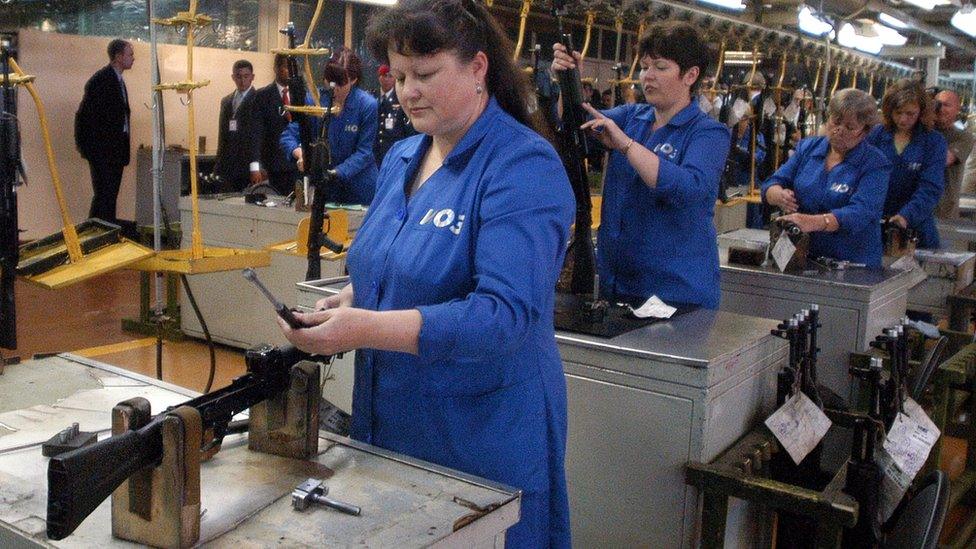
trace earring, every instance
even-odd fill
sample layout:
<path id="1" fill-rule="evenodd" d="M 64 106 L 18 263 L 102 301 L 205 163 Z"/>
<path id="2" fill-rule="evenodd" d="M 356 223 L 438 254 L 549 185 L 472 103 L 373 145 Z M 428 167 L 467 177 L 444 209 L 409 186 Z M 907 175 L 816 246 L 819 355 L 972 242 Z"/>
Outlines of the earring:
<path id="1" fill-rule="evenodd" d="M 480 84 L 478 85 L 476 85 L 476 93 L 480 95 L 481 94 L 483 93 L 484 89 Z"/>

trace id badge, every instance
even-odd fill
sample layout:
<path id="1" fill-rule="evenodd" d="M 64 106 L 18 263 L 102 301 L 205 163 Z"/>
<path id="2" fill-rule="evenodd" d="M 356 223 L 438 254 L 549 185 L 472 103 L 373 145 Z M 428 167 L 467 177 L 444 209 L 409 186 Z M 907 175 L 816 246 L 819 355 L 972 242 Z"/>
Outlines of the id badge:
<path id="1" fill-rule="evenodd" d="M 385 119 L 384 124 L 386 130 L 392 130 L 394 129 L 395 121 L 393 117 L 388 115 Z"/>
<path id="2" fill-rule="evenodd" d="M 232 119 L 230 120 L 229 121 L 229 131 L 234 132 L 238 131 L 238 123 L 236 119 Z"/>

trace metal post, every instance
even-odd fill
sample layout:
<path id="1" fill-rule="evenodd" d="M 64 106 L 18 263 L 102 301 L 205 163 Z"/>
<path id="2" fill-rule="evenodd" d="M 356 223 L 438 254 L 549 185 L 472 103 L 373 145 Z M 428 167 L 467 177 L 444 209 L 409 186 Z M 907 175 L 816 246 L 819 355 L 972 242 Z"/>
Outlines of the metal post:
<path id="1" fill-rule="evenodd" d="M 149 15 L 151 79 L 153 88 L 151 104 L 153 136 L 152 147 L 152 168 L 151 172 L 153 203 L 153 249 L 158 254 L 161 250 L 161 221 L 162 213 L 161 196 L 162 162 L 164 144 L 163 125 L 161 118 L 161 91 L 154 88 L 160 84 L 157 45 L 157 25 L 152 22 L 155 17 L 154 0 L 148 0 Z M 162 314 L 163 306 L 163 294 L 162 273 L 156 271 L 153 275 L 154 285 L 154 296 L 153 313 L 157 318 Z"/>

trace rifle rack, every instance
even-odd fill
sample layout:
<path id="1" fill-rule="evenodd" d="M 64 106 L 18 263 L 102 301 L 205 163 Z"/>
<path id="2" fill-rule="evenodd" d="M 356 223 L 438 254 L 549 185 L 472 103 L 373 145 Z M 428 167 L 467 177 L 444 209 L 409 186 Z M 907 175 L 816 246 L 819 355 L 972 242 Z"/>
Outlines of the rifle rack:
<path id="1" fill-rule="evenodd" d="M 49 169 L 62 220 L 62 233 L 52 235 L 20 247 L 17 273 L 28 281 L 49 289 L 57 289 L 123 267 L 151 256 L 152 250 L 120 237 L 118 226 L 96 219 L 90 219 L 76 226 L 71 220 L 54 156 L 44 105 L 33 83 L 35 77 L 24 73 L 12 57 L 9 64 L 16 76 L 11 79 L 12 83 L 24 86 L 32 97 L 37 110 Z"/>
<path id="2" fill-rule="evenodd" d="M 179 548 L 194 546 L 200 539 L 200 503 L 201 449 L 204 433 L 200 413 L 192 407 L 182 406 L 169 413 L 162 426 L 163 452 L 160 466 L 135 473 L 112 493 L 112 532 L 115 537 L 156 547 Z M 319 364 L 303 360 L 291 368 L 289 390 L 250 408 L 249 450 L 297 459 L 309 459 L 318 454 L 318 413 L 321 397 Z M 145 398 L 137 397 L 120 403 L 112 409 L 113 436 L 141 428 L 152 419 L 150 404 Z M 217 452 L 214 448 L 202 459 L 207 459 Z"/>
<path id="3" fill-rule="evenodd" d="M 198 202 L 197 139 L 195 128 L 195 105 L 192 98 L 194 90 L 210 84 L 209 80 L 197 81 L 193 79 L 193 56 L 194 32 L 196 28 L 210 25 L 214 21 L 208 16 L 197 13 L 197 0 L 190 0 L 188 11 L 180 12 L 174 17 L 165 19 L 153 19 L 152 24 L 186 28 L 187 67 L 185 79 L 175 83 L 161 83 L 153 87 L 154 91 L 172 90 L 187 96 L 188 122 L 188 143 L 189 147 L 192 221 L 191 246 L 186 249 L 161 251 L 131 265 L 134 270 L 188 274 L 200 274 L 242 269 L 246 267 L 261 267 L 270 265 L 270 253 L 266 250 L 222 248 L 204 248 L 200 228 Z"/>

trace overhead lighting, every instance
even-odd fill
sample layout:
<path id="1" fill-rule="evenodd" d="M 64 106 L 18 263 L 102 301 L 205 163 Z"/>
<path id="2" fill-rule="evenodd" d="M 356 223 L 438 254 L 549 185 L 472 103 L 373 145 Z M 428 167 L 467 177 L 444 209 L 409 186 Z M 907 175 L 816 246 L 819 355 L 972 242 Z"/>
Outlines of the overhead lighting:
<path id="1" fill-rule="evenodd" d="M 764 56 L 761 52 L 754 55 L 752 51 L 725 51 L 723 59 L 723 65 L 751 65 L 760 63 Z"/>
<path id="2" fill-rule="evenodd" d="M 742 0 L 698 0 L 699 2 L 730 10 L 740 11 L 745 9 L 746 7 Z"/>
<path id="3" fill-rule="evenodd" d="M 875 23 L 871 20 L 867 19 L 858 20 L 857 24 L 854 28 L 856 35 L 869 38 L 875 38 L 879 36 L 879 34 L 875 29 Z"/>
<path id="4" fill-rule="evenodd" d="M 858 35 L 853 25 L 844 23 L 838 33 L 837 38 L 839 45 L 859 50 L 867 53 L 876 54 L 880 53 L 883 44 L 880 37 L 867 37 Z"/>
<path id="5" fill-rule="evenodd" d="M 906 2 L 928 11 L 931 11 L 934 7 L 942 5 L 948 5 L 952 3 L 951 0 L 905 0 Z"/>
<path id="6" fill-rule="evenodd" d="M 895 30 L 882 25 L 875 24 L 875 29 L 882 44 L 886 46 L 904 46 L 907 42 L 907 37 L 901 34 Z"/>
<path id="7" fill-rule="evenodd" d="M 832 25 L 826 22 L 816 15 L 809 7 L 804 5 L 800 10 L 798 16 L 798 25 L 801 31 L 816 36 L 822 36 L 827 33 L 831 33 L 831 37 L 833 37 L 833 29 Z"/>
<path id="8" fill-rule="evenodd" d="M 896 18 L 885 13 L 880 13 L 879 18 L 880 22 L 890 27 L 897 29 L 907 29 L 908 25 L 904 22 Z"/>
<path id="9" fill-rule="evenodd" d="M 354 3 L 391 7 L 397 4 L 399 0 L 348 0 Z"/>
<path id="10" fill-rule="evenodd" d="M 976 38 L 976 12 L 963 13 L 960 9 L 950 20 L 951 25 L 962 32 L 972 37 Z"/>

